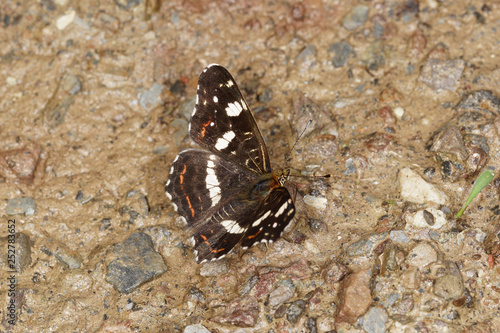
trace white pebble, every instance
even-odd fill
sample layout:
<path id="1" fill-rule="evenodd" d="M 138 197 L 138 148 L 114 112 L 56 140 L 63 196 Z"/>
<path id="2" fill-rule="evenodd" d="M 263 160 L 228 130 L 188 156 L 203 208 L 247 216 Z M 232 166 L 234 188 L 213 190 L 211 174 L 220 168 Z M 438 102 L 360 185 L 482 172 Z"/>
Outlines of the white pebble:
<path id="1" fill-rule="evenodd" d="M 58 18 L 56 22 L 56 26 L 59 30 L 63 30 L 71 24 L 74 20 L 76 16 L 76 12 L 73 10 L 69 10 L 71 11 L 67 11 L 66 14 Z"/>
<path id="2" fill-rule="evenodd" d="M 320 211 L 326 210 L 327 200 L 326 198 L 312 196 L 310 195 L 305 195 L 303 199 L 305 204 L 306 204 L 315 208 Z"/>
<path id="3" fill-rule="evenodd" d="M 444 204 L 449 200 L 446 194 L 438 189 L 435 185 L 428 183 L 416 172 L 408 168 L 405 168 L 399 171 L 399 180 L 400 192 L 403 199 L 411 202 L 421 204 L 429 202 L 433 202 L 437 204 Z"/>
<path id="4" fill-rule="evenodd" d="M 394 108 L 393 113 L 394 111 L 395 116 L 399 119 L 401 119 L 404 114 L 405 110 L 401 107 L 397 106 L 399 107 Z"/>

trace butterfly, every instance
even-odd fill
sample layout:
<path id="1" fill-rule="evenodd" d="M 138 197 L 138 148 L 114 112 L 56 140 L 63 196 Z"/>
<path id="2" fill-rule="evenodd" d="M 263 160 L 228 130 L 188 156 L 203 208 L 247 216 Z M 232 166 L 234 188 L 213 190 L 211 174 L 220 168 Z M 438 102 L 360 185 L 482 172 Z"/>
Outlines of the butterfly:
<path id="1" fill-rule="evenodd" d="M 230 73 L 221 65 L 213 64 L 205 68 L 199 77 L 195 107 L 192 113 L 189 125 L 189 132 L 192 139 L 204 149 L 188 149 L 181 152 L 173 161 L 165 188 L 167 196 L 193 232 L 195 257 L 198 263 L 206 262 L 224 257 L 239 243 L 244 250 L 259 243 L 271 243 L 279 238 L 292 220 L 296 211 L 290 191 L 284 186 L 289 176 L 289 170 L 283 170 L 276 173 L 272 171 L 267 148 L 254 116 Z"/>

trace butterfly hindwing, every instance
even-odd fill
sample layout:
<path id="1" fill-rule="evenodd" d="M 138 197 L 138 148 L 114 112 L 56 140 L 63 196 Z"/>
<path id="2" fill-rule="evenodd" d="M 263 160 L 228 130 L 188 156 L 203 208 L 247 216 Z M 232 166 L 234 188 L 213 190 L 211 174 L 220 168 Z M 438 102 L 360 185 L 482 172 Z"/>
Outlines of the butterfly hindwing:
<path id="1" fill-rule="evenodd" d="M 282 186 L 272 190 L 264 202 L 253 201 L 249 202 L 244 196 L 236 195 L 229 198 L 226 202 L 219 204 L 215 212 L 211 213 L 209 218 L 197 226 L 193 235 L 195 243 L 196 258 L 198 262 L 208 261 L 222 257 L 230 251 L 239 241 L 244 249 L 262 242 L 272 242 L 279 238 L 293 217 L 295 212 L 293 201 L 287 189 Z"/>
<path id="2" fill-rule="evenodd" d="M 210 65 L 201 74 L 198 82 L 197 101 L 190 122 L 190 137 L 204 148 L 226 158 L 225 159 L 257 173 L 266 173 L 271 171 L 269 156 L 264 141 L 255 121 L 254 117 L 233 78 L 226 69 L 218 65 Z"/>
<path id="3" fill-rule="evenodd" d="M 264 242 L 270 243 L 278 239 L 293 218 L 295 213 L 295 207 L 291 196 L 287 188 L 283 187 L 279 187 L 272 190 L 266 198 L 256 210 L 258 214 L 254 216 L 241 242 L 241 246 L 244 248 L 248 248 L 257 243 Z"/>
<path id="4" fill-rule="evenodd" d="M 210 209 L 215 210 L 219 203 L 227 201 L 227 198 L 232 196 L 239 186 L 247 180 L 250 173 L 208 151 L 196 149 L 189 149 L 181 152 L 176 158 L 172 164 L 169 177 L 165 189 L 168 197 L 174 204 L 176 209 L 186 220 L 189 227 L 202 222 L 204 217 Z"/>

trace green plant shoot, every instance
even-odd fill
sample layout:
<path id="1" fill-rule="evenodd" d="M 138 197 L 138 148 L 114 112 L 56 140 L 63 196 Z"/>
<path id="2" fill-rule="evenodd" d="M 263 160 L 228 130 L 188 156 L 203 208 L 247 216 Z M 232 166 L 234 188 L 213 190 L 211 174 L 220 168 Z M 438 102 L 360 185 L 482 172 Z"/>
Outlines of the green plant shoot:
<path id="1" fill-rule="evenodd" d="M 486 170 L 478 177 L 466 202 L 460 210 L 456 215 L 456 218 L 462 217 L 461 216 L 470 203 L 479 192 L 492 181 L 495 175 L 494 173 L 488 170 Z"/>

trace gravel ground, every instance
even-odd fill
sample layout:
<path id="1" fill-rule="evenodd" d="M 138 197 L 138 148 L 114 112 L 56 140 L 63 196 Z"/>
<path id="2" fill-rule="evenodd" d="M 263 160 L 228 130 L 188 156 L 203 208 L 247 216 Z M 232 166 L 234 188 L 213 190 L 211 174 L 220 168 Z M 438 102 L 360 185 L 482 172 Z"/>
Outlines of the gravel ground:
<path id="1" fill-rule="evenodd" d="M 475 181 L 484 171 L 497 172 L 500 156 L 500 80 L 499 59 L 500 3 L 496 1 L 406 0 L 350 3 L 339 1 L 266 2 L 256 1 L 67 0 L 3 1 L 0 5 L 0 279 L 0 332 L 499 332 L 500 271 L 497 261 L 500 254 L 500 178 L 496 178 L 478 194 L 461 217 L 455 216 L 467 199 Z M 232 73 L 254 114 L 267 144 L 274 169 L 291 168 L 290 186 L 294 189 L 297 212 L 291 227 L 277 242 L 244 250 L 238 246 L 224 259 L 197 265 L 186 227 L 164 192 L 172 160 L 181 150 L 196 146 L 188 135 L 189 118 L 195 104 L 198 75 L 211 63 L 220 63 Z M 285 157 L 308 120 L 312 120 L 288 161 Z"/>

